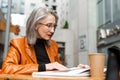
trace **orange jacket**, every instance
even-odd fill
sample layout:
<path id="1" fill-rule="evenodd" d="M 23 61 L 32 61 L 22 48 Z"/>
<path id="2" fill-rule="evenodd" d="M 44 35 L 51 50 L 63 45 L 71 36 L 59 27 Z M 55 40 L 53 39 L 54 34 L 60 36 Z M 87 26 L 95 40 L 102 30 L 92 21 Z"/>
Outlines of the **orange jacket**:
<path id="1" fill-rule="evenodd" d="M 35 53 L 34 47 L 30 47 L 27 43 L 27 39 L 24 37 L 22 38 L 17 38 L 10 41 L 10 48 L 6 57 L 3 62 L 2 69 L 2 73 L 5 74 L 32 74 L 32 72 L 37 72 L 38 70 L 38 65 Z M 58 55 L 58 47 L 57 43 L 53 40 L 51 40 L 51 44 L 50 46 L 46 45 L 45 45 L 48 55 L 48 56 L 50 60 L 50 62 L 60 62 Z"/>

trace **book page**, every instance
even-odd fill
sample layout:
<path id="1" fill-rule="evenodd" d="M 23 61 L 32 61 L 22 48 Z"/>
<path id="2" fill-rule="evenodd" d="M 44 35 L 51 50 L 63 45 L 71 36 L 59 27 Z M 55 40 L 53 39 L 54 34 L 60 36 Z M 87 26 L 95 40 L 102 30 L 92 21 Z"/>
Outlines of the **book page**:
<path id="1" fill-rule="evenodd" d="M 89 73 L 90 69 L 88 68 L 82 68 L 72 67 L 74 68 L 70 68 L 70 70 L 64 71 L 51 71 L 37 72 L 33 72 L 32 75 L 33 77 L 46 76 L 89 76 L 90 74 Z"/>

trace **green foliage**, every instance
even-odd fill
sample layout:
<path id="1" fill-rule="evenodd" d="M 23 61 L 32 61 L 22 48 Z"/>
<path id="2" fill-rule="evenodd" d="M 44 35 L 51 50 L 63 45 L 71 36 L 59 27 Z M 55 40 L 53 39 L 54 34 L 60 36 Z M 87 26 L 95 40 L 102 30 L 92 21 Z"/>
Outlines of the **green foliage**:
<path id="1" fill-rule="evenodd" d="M 69 25 L 67 21 L 65 21 L 65 23 L 63 27 L 63 29 L 68 29 L 69 27 Z"/>

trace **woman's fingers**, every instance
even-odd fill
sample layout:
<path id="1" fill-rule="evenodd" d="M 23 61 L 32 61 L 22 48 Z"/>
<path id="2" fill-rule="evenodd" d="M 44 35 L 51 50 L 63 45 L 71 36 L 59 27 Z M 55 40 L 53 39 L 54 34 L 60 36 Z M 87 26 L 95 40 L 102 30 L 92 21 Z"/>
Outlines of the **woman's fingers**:
<path id="1" fill-rule="evenodd" d="M 83 64 L 80 64 L 76 67 L 85 68 L 91 68 L 87 65 Z"/>
<path id="2" fill-rule="evenodd" d="M 61 64 L 57 62 L 55 62 L 53 63 L 46 64 L 46 69 L 47 71 L 51 70 L 55 70 L 62 71 L 68 70 L 70 69 Z"/>

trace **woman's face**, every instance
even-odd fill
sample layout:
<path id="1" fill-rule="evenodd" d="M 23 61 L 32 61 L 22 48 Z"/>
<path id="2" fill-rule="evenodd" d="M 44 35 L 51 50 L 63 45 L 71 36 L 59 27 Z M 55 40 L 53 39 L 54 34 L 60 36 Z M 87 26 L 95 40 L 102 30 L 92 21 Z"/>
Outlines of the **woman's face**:
<path id="1" fill-rule="evenodd" d="M 56 23 L 56 21 L 55 17 L 51 14 L 49 14 L 49 15 L 45 17 L 42 21 L 37 24 L 36 29 L 38 33 L 38 37 L 42 39 L 49 40 L 52 36 L 55 30 L 56 25 L 55 27 Z"/>

